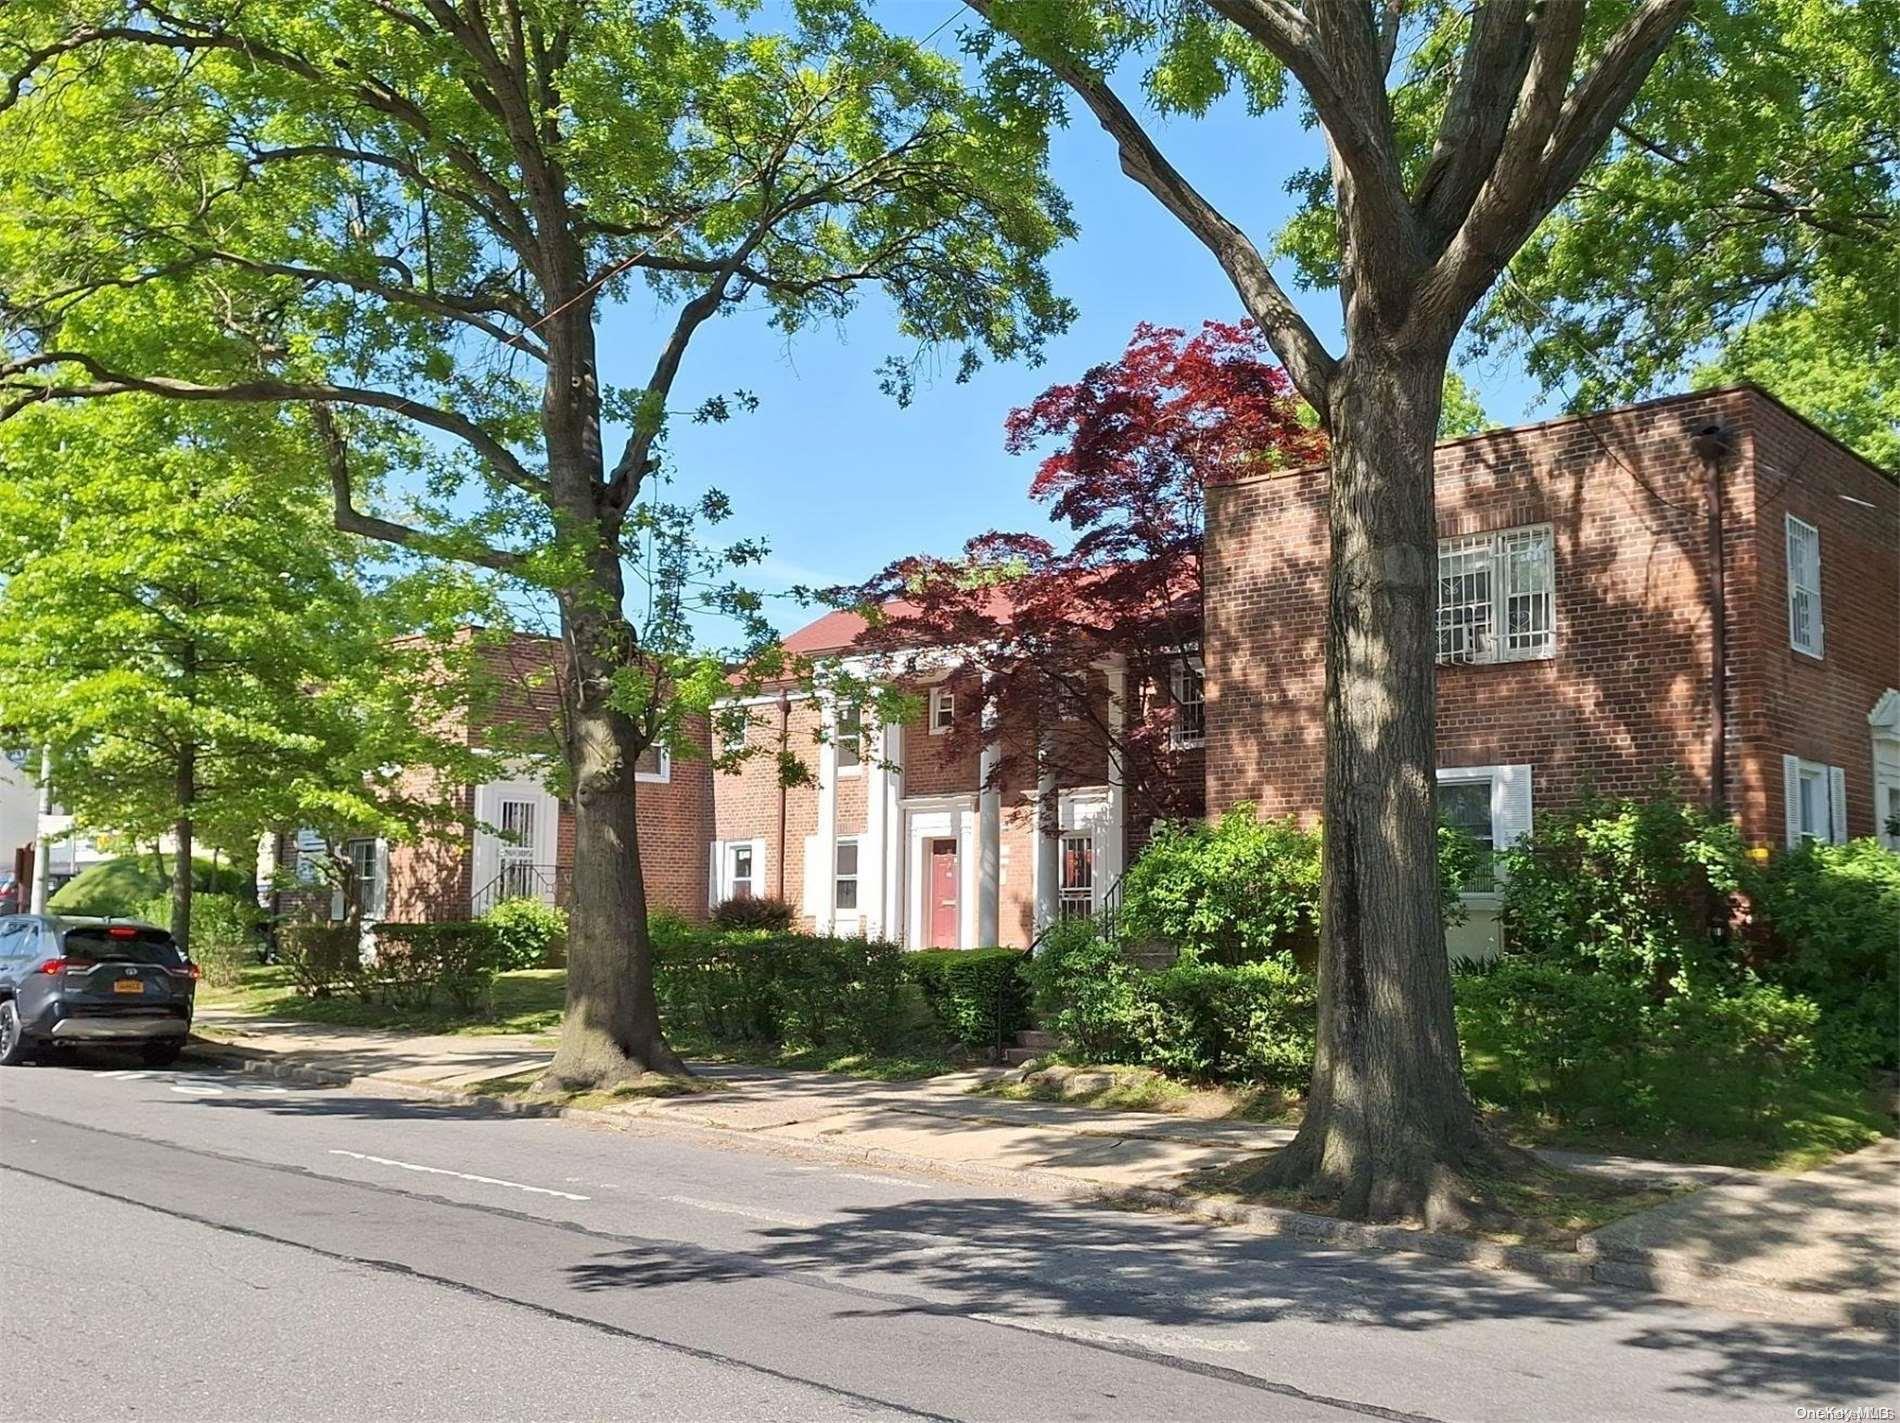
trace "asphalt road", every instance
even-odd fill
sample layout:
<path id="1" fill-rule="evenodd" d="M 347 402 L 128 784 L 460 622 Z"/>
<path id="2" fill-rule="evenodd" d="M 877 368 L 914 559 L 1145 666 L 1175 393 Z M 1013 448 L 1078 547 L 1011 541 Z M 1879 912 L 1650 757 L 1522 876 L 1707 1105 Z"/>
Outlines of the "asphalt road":
<path id="1" fill-rule="evenodd" d="M 1695 1417 L 1794 1419 L 1799 1409 L 1900 1403 L 1892 1342 L 1697 1310 L 1612 1291 L 1562 1286 L 1420 1258 L 1360 1255 L 1159 1219 L 1000 1195 L 927 1178 L 805 1163 L 664 1133 L 629 1135 L 338 1090 L 302 1090 L 204 1066 L 152 1072 L 104 1059 L 90 1066 L 0 1071 L 0 1417 L 15 1419 L 957 1418 L 962 1419 L 1593 1419 Z"/>

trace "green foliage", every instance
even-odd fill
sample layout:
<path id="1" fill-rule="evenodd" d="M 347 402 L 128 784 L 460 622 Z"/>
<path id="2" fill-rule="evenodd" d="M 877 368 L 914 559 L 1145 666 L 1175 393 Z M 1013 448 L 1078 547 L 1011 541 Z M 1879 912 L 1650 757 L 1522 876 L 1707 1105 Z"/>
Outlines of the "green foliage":
<path id="1" fill-rule="evenodd" d="M 907 953 L 903 960 L 905 973 L 918 985 L 935 1020 L 951 1042 L 968 1050 L 987 1050 L 1006 1045 L 1018 1031 L 1029 1025 L 1028 1005 L 1029 993 L 1024 974 L 1030 960 L 1018 949 L 996 948 L 971 950 L 930 950 Z"/>
<path id="2" fill-rule="evenodd" d="M 1123 879 L 1122 929 L 1133 941 L 1160 940 L 1174 945 L 1181 953 L 1219 963 L 1238 963 L 1312 943 L 1319 920 L 1320 838 L 1290 819 L 1260 821 L 1249 804 L 1230 809 L 1217 823 L 1161 824 Z"/>
<path id="3" fill-rule="evenodd" d="M 689 1023 L 703 1036 L 717 1042 L 822 1047 L 875 1051 L 893 1044 L 905 1025 L 900 1001 L 905 984 L 899 948 L 884 942 L 742 931 L 696 931 L 676 937 L 669 932 L 656 937 L 656 986 L 664 1018 Z"/>
<path id="4" fill-rule="evenodd" d="M 166 927 L 171 921 L 168 901 L 160 910 L 153 902 L 170 889 L 166 875 L 176 872 L 174 860 L 167 856 L 163 875 L 151 855 L 126 855 L 95 864 L 74 877 L 48 899 L 48 910 L 53 913 L 129 917 L 161 913 L 153 922 Z M 243 874 L 233 866 L 200 859 L 193 861 L 193 891 L 206 891 L 239 896 L 245 887 Z"/>
<path id="5" fill-rule="evenodd" d="M 1821 1014 L 1813 1002 L 1772 985 L 1717 981 L 1659 1000 L 1640 982 L 1552 963 L 1508 959 L 1489 971 L 1455 979 L 1456 1006 L 1470 1085 L 1479 1100 L 1534 1111 L 1555 1122 L 1647 1136 L 1669 1131 L 1774 1141 L 1782 1131 L 1781 1102 L 1818 1079 L 1815 1035 Z"/>
<path id="6" fill-rule="evenodd" d="M 1818 1036 L 1822 1059 L 1845 1068 L 1892 1067 L 1900 1060 L 1900 898 L 1900 857 L 1870 837 L 1840 845 L 1810 844 L 1776 857 L 1765 869 L 1750 876 L 1756 931 L 1751 948 L 1753 965 L 1763 980 L 1814 1000 L 1823 1011 L 1822 1028 Z"/>
<path id="7" fill-rule="evenodd" d="M 1299 1088 L 1307 1082 L 1314 1045 L 1316 984 L 1284 955 L 1234 966 L 1187 958 L 1162 971 L 1143 970 L 1130 963 L 1118 945 L 1102 937 L 1084 920 L 1051 931 L 1026 969 L 1040 1022 L 1064 1040 L 1064 1053 L 1078 1061 L 1135 1064 L 1202 1079 L 1261 1082 Z"/>
<path id="8" fill-rule="evenodd" d="M 256 904 L 244 895 L 194 891 L 192 906 L 193 931 L 189 957 L 201 967 L 203 983 L 215 988 L 233 988 L 240 982 L 243 970 L 254 962 L 259 945 L 262 917 Z M 156 924 L 169 924 L 172 900 L 169 894 L 153 898 L 140 910 L 139 917 Z"/>
<path id="9" fill-rule="evenodd" d="M 794 917 L 792 907 L 783 900 L 760 896 L 726 898 L 713 911 L 713 922 L 721 928 L 735 930 L 759 930 L 781 932 L 791 930 Z"/>
<path id="10" fill-rule="evenodd" d="M 384 1001 L 425 1007 L 438 989 L 465 1012 L 488 1002 L 495 977 L 502 967 L 502 938 L 493 926 L 483 922 L 457 922 L 408 924 L 384 922 L 374 927 L 375 958 L 369 972 Z"/>
<path id="11" fill-rule="evenodd" d="M 1079 919 L 1059 922 L 1043 938 L 1035 956 L 1024 967 L 1038 1021 L 1065 1042 L 1065 1049 L 1082 1061 L 1128 1061 L 1133 1039 L 1139 973 L 1117 943 L 1103 936 L 1094 920 Z"/>
<path id="12" fill-rule="evenodd" d="M 1706 966 L 1715 952 L 1710 925 L 1727 917 L 1728 899 L 1742 887 L 1744 849 L 1735 824 L 1665 792 L 1645 801 L 1608 802 L 1590 797 L 1541 819 L 1534 833 L 1499 857 L 1505 872 L 1502 893 L 1503 920 L 1512 951 L 1583 973 L 1598 971 L 1652 987 L 1657 993 L 1686 970 Z"/>
<path id="13" fill-rule="evenodd" d="M 279 928 L 279 960 L 287 967 L 300 993 L 321 999 L 349 992 L 365 1003 L 377 1002 L 405 1010 L 425 1010 L 439 991 L 464 1012 L 488 1005 L 503 953 L 500 935 L 486 922 L 403 923 L 385 922 L 374 927 L 374 958 L 366 962 L 361 955 L 362 932 L 354 925 L 294 924 Z"/>
<path id="14" fill-rule="evenodd" d="M 483 916 L 483 921 L 495 935 L 502 971 L 548 966 L 556 960 L 568 930 L 567 911 L 534 898 L 522 897 L 500 901 Z"/>
<path id="15" fill-rule="evenodd" d="M 1124 878 L 1119 930 L 1132 942 L 1163 941 L 1189 957 L 1231 965 L 1278 954 L 1310 955 L 1315 947 L 1320 923 L 1321 835 L 1290 819 L 1258 820 L 1251 805 L 1242 803 L 1214 822 L 1161 823 Z M 1459 892 L 1476 871 L 1476 846 L 1464 835 L 1442 826 L 1439 835 L 1441 906 L 1448 923 L 1461 922 L 1464 912 Z"/>
<path id="16" fill-rule="evenodd" d="M 1204 1080 L 1263 1083 L 1302 1090 L 1308 1083 L 1314 1050 L 1317 992 L 1316 981 L 1287 960 L 1271 959 L 1232 966 L 1183 961 L 1161 971 L 1138 975 L 1132 1016 L 1134 1061 L 1175 1074 Z"/>

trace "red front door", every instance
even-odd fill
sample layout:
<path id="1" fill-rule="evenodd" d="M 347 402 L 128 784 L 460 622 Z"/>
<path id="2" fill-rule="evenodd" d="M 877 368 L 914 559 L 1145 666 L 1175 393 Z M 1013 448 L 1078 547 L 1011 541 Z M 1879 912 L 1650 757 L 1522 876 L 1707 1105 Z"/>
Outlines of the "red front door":
<path id="1" fill-rule="evenodd" d="M 928 946 L 935 948 L 956 948 L 959 942 L 958 921 L 958 847 L 955 839 L 933 839 L 929 845 L 930 869 L 928 879 Z"/>

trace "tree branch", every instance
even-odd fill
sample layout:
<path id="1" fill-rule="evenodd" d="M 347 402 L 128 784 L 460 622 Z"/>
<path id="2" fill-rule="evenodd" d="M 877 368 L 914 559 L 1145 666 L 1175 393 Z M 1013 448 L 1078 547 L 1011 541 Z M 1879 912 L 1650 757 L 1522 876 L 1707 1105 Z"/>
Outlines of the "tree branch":
<path id="1" fill-rule="evenodd" d="M 1124 171 L 1146 188 L 1215 255 L 1299 389 L 1316 409 L 1326 409 L 1328 389 L 1336 363 L 1273 275 L 1265 260 L 1244 233 L 1202 197 L 1167 160 L 1137 120 L 1101 77 L 1063 56 L 1034 55 L 1083 100 L 1118 145 Z M 967 0 L 971 7 L 994 25 L 991 0 Z"/>
<path id="2" fill-rule="evenodd" d="M 330 407 L 321 401 L 311 403 L 311 418 L 319 436 L 329 474 L 332 492 L 334 525 L 339 531 L 417 550 L 432 551 L 431 546 L 441 542 L 412 527 L 357 511 L 353 503 L 353 481 L 344 438 Z M 503 573 L 518 573 L 524 560 L 517 554 L 483 545 L 467 546 L 458 540 L 452 556 Z"/>
<path id="3" fill-rule="evenodd" d="M 1427 321 L 1458 324 L 1534 229 L 1546 217 L 1594 158 L 1688 13 L 1692 0 L 1646 0 L 1605 45 L 1593 67 L 1562 103 L 1534 160 L 1496 170 L 1481 188 L 1457 232 L 1438 259 L 1420 294 L 1419 313 Z M 1547 120 L 1537 112 L 1521 112 L 1512 122 L 1534 129 Z"/>
<path id="4" fill-rule="evenodd" d="M 52 351 L 0 363 L 0 389 L 24 392 L 0 410 L 0 422 L 33 403 L 52 400 L 103 398 L 131 393 L 147 393 L 180 400 L 249 403 L 294 403 L 323 402 L 383 409 L 458 437 L 484 457 L 501 480 L 537 497 L 546 498 L 547 483 L 532 473 L 500 440 L 463 415 L 391 392 L 319 382 L 295 382 L 266 377 L 224 385 L 204 385 L 166 377 L 133 375 L 113 370 L 88 353 Z M 65 364 L 80 366 L 95 378 L 91 383 L 66 385 L 19 379 L 27 373 Z"/>

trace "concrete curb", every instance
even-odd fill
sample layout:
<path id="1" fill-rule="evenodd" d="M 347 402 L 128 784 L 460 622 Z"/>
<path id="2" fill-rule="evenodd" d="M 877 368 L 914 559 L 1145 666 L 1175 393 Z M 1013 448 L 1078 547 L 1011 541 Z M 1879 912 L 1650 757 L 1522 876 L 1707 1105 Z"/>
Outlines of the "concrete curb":
<path id="1" fill-rule="evenodd" d="M 504 1116 L 555 1118 L 627 1134 L 686 1136 L 723 1149 L 767 1149 L 778 1155 L 823 1164 L 850 1164 L 900 1170 L 1082 1204 L 1149 1211 L 1203 1223 L 1357 1251 L 1424 1255 L 1482 1269 L 1515 1272 L 1562 1284 L 1601 1286 L 1795 1323 L 1889 1334 L 1900 1327 L 1900 1301 L 1788 1290 L 1745 1272 L 1698 1267 L 1679 1253 L 1605 1245 L 1586 1235 L 1570 1253 L 1496 1243 L 1400 1226 L 1369 1225 L 1285 1208 L 1206 1198 L 1154 1187 L 1117 1187 L 1034 1168 L 1004 1170 L 820 1138 L 771 1137 L 759 1131 L 489 1096 L 386 1077 L 283 1062 L 274 1053 L 197 1039 L 193 1050 L 251 1073 L 307 1086 L 350 1087 L 361 1082 L 406 1098 L 434 1101 Z"/>

